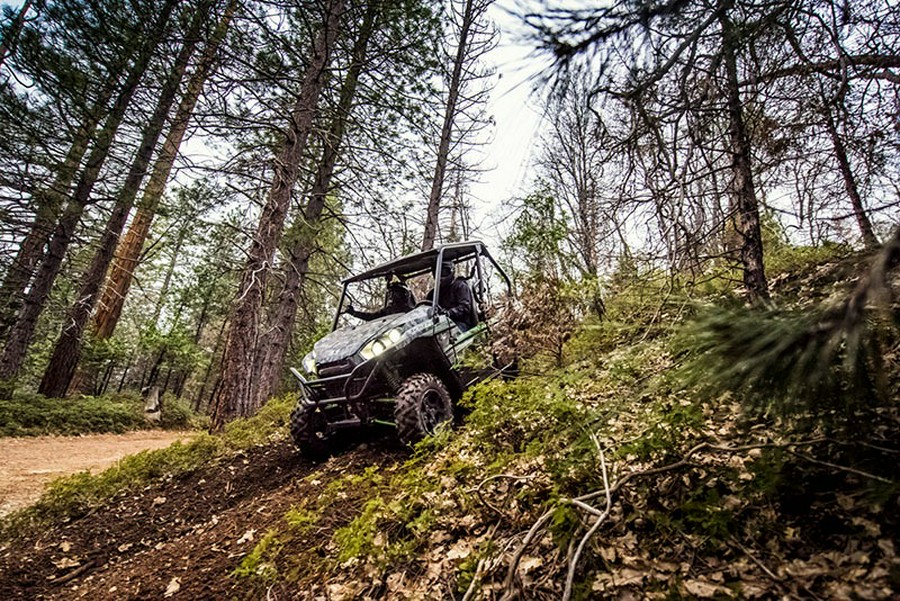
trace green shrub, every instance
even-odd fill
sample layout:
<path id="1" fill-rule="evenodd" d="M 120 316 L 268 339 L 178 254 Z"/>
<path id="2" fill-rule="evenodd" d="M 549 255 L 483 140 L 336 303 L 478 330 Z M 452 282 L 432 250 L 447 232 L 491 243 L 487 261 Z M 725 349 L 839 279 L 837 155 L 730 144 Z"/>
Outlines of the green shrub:
<path id="1" fill-rule="evenodd" d="M 167 429 L 204 429 L 208 424 L 208 418 L 194 412 L 189 403 L 186 399 L 176 397 L 172 395 L 165 394 L 162 403 L 161 418 L 158 426 Z"/>
<path id="2" fill-rule="evenodd" d="M 143 400 L 137 393 L 125 393 L 105 395 L 99 397 L 83 396 L 66 399 L 47 398 L 38 394 L 18 393 L 12 399 L 0 400 L 0 436 L 74 435 L 92 433 L 120 433 L 159 426 L 168 429 L 198 429 L 204 427 L 204 418 L 194 413 L 185 400 L 166 395 L 162 404 L 161 421 L 155 425 L 146 419 Z"/>
<path id="3" fill-rule="evenodd" d="M 80 397 L 72 399 L 51 399 L 35 394 L 17 394 L 12 399 L 0 400 L 0 436 L 27 436 L 51 434 L 79 434 L 93 432 L 108 432 L 119 433 L 147 426 L 141 399 L 135 395 L 124 395 L 97 397 Z"/>

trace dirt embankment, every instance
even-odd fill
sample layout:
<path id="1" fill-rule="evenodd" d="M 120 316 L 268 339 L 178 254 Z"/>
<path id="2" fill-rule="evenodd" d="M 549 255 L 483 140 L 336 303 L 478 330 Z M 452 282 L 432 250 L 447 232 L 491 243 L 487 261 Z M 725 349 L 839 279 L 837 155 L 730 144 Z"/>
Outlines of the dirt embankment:
<path id="1" fill-rule="evenodd" d="M 140 431 L 121 434 L 101 434 L 69 437 L 51 436 L 20 438 L 0 438 L 0 457 L 4 458 L 0 464 L 0 517 L 30 504 L 38 499 L 46 483 L 58 477 L 86 470 L 96 473 L 112 465 L 123 457 L 145 450 L 164 448 L 177 441 L 187 441 L 193 434 L 189 432 L 150 431 Z"/>
<path id="2" fill-rule="evenodd" d="M 244 580 L 229 577 L 268 529 L 280 521 L 287 510 L 307 495 L 317 494 L 332 479 L 376 465 L 387 465 L 406 455 L 395 447 L 363 446 L 319 466 L 302 459 L 287 441 L 260 447 L 225 462 L 145 488 L 137 493 L 122 494 L 111 503 L 69 523 L 49 528 L 34 539 L 14 541 L 0 546 L 0 599 L 207 599 L 252 598 L 259 594 Z M 315 471 L 318 475 L 310 482 L 303 477 Z"/>

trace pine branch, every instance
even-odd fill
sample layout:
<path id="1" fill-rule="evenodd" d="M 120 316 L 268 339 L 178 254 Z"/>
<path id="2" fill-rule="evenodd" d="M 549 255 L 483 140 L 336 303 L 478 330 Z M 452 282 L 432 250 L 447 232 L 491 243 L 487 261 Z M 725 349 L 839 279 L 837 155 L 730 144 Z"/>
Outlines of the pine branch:
<path id="1" fill-rule="evenodd" d="M 837 410 L 839 414 L 850 415 L 856 409 L 870 407 L 872 398 L 885 402 L 889 394 L 885 385 L 888 375 L 882 358 L 884 343 L 896 341 L 898 318 L 891 310 L 897 299 L 891 284 L 891 275 L 900 263 L 900 232 L 899 228 L 873 261 L 871 267 L 852 292 L 842 302 L 802 312 L 775 309 L 719 308 L 708 310 L 682 332 L 682 347 L 690 356 L 682 373 L 687 382 L 713 394 L 730 391 L 736 394 L 753 410 L 788 415 L 810 413 L 817 419 L 831 418 L 825 410 Z"/>

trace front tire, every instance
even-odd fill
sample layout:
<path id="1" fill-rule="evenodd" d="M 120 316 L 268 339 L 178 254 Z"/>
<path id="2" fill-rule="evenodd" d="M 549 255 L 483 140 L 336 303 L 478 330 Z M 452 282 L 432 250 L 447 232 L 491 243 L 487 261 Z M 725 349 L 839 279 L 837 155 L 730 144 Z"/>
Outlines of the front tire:
<path id="1" fill-rule="evenodd" d="M 403 381 L 398 392 L 394 414 L 399 438 L 403 443 L 411 445 L 434 433 L 440 424 L 450 421 L 453 416 L 451 400 L 446 387 L 438 377 L 429 373 L 417 373 Z"/>
<path id="2" fill-rule="evenodd" d="M 309 459 L 318 460 L 326 458 L 330 453 L 330 434 L 324 414 L 319 411 L 309 410 L 299 403 L 290 416 L 290 430 L 293 441 L 303 455 Z"/>

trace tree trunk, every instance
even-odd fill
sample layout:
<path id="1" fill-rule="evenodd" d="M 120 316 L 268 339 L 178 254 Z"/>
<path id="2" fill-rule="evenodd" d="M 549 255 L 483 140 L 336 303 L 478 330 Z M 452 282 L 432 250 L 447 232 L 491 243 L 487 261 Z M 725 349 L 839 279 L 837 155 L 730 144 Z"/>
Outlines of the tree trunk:
<path id="1" fill-rule="evenodd" d="M 33 201 L 36 208 L 34 219 L 27 234 L 20 244 L 16 256 L 5 275 L 0 291 L 0 340 L 4 339 L 15 322 L 34 272 L 43 257 L 43 250 L 53 232 L 57 217 L 64 204 L 75 176 L 87 150 L 98 123 L 98 116 L 102 113 L 115 90 L 116 76 L 109 77 L 93 108 L 85 114 L 85 121 L 76 131 L 66 156 L 57 168 L 53 183 L 47 188 L 36 189 L 33 194 Z"/>
<path id="2" fill-rule="evenodd" d="M 223 341 L 227 324 L 227 320 L 223 319 L 222 323 L 215 340 L 209 363 L 204 373 L 200 389 L 195 398 L 193 404 L 194 411 L 199 412 L 201 408 L 209 383 L 210 378 Z"/>
<path id="3" fill-rule="evenodd" d="M 212 402 L 211 431 L 220 431 L 233 417 L 251 415 L 257 408 L 251 395 L 251 384 L 262 299 L 271 262 L 282 233 L 292 189 L 296 181 L 300 161 L 306 148 L 320 96 L 327 74 L 327 69 L 338 34 L 344 0 L 330 0 L 324 23 L 313 44 L 310 60 L 291 118 L 291 122 L 282 147 L 275 161 L 273 181 L 248 256 L 231 315 L 222 363 L 222 380 Z"/>
<path id="4" fill-rule="evenodd" d="M 833 146 L 834 151 L 844 183 L 861 235 L 865 248 L 871 250 L 878 248 L 880 244 L 865 210 L 855 177 L 850 165 L 849 159 L 846 149 L 837 129 L 832 113 L 826 108 L 826 124 Z"/>
<path id="5" fill-rule="evenodd" d="M 222 16 L 215 32 L 208 43 L 181 100 L 134 217 L 125 236 L 118 248 L 92 324 L 93 335 L 98 339 L 105 339 L 112 336 L 119 319 L 154 218 L 191 117 L 206 80 L 212 72 L 219 48 L 229 28 L 231 20 L 237 7 L 237 0 L 231 0 Z"/>
<path id="6" fill-rule="evenodd" d="M 285 268 L 284 283 L 269 320 L 267 333 L 261 337 L 258 347 L 256 375 L 254 379 L 254 402 L 258 407 L 277 392 L 286 356 L 290 347 L 300 294 L 308 272 L 309 260 L 316 247 L 316 232 L 331 184 L 333 175 L 361 72 L 365 63 L 369 43 L 381 4 L 376 0 L 369 3 L 359 34 L 352 50 L 351 63 L 340 91 L 337 109 L 324 143 L 323 153 L 303 216 L 302 229 L 297 241 L 289 251 L 289 259 Z"/>
<path id="7" fill-rule="evenodd" d="M 183 226 L 178 232 L 172 251 L 172 255 L 166 270 L 157 300 L 155 304 L 154 313 L 150 323 L 157 324 L 167 297 L 171 283 L 180 254 L 182 248 L 190 230 L 188 226 Z M 178 313 L 180 316 L 180 307 Z"/>
<path id="8" fill-rule="evenodd" d="M 429 198 L 421 250 L 428 250 L 433 248 L 437 232 L 438 218 L 443 187 L 449 155 L 450 144 L 456 115 L 456 106 L 459 98 L 462 70 L 467 51 L 469 32 L 472 25 L 474 0 L 466 0 L 463 19 L 461 26 L 459 42 L 451 76 L 447 102 L 439 143 L 436 165 Z"/>
<path id="9" fill-rule="evenodd" d="M 40 383 L 38 392 L 49 397 L 65 397 L 81 355 L 83 333 L 93 310 L 123 227 L 142 183 L 154 151 L 190 60 L 197 45 L 201 27 L 208 17 L 209 4 L 201 4 L 194 14 L 183 45 L 161 90 L 157 104 L 144 130 L 137 152 L 99 240 L 98 248 L 90 265 L 81 278 L 81 285 L 75 301 L 63 320 L 63 327 Z"/>
<path id="10" fill-rule="evenodd" d="M 166 31 L 166 25 L 177 0 L 168 0 L 155 23 L 150 36 L 140 48 L 133 64 L 127 75 L 116 100 L 96 140 L 75 190 L 50 240 L 47 252 L 43 259 L 24 302 L 21 312 L 6 342 L 0 361 L 0 393 L 10 394 L 32 339 L 38 318 L 42 312 L 69 245 L 109 151 L 118 128 L 149 65 L 150 59 Z"/>
<path id="11" fill-rule="evenodd" d="M 751 303 L 769 299 L 768 287 L 764 269 L 762 240 L 761 235 L 759 209 L 752 176 L 751 147 L 744 120 L 738 80 L 735 31 L 726 10 L 722 10 L 718 18 L 722 28 L 722 58 L 726 73 L 724 88 L 729 128 L 729 140 L 733 179 L 731 187 L 732 206 L 736 213 L 736 232 L 739 238 L 740 258 L 743 269 L 743 282 Z"/>

